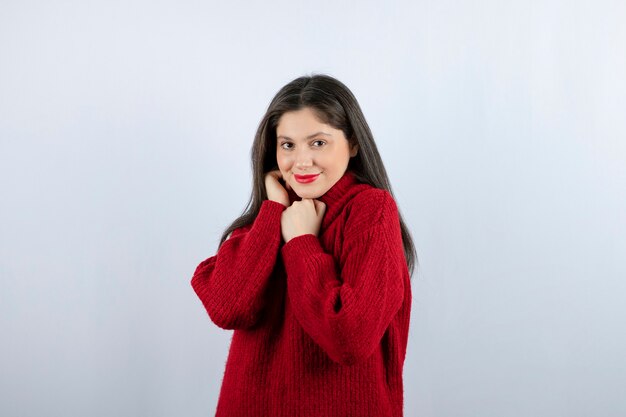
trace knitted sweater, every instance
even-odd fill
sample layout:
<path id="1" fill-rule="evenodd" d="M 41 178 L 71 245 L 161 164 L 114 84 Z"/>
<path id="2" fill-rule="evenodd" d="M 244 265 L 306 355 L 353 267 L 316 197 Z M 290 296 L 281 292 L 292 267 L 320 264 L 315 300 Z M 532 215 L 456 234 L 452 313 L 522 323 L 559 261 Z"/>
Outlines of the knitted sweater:
<path id="1" fill-rule="evenodd" d="M 403 249 L 397 205 L 389 192 L 358 182 L 351 171 L 347 171 L 320 199 L 327 205 L 318 236 L 308 234 L 297 236 L 284 244 L 281 233 L 281 214 L 287 207 L 271 200 L 264 200 L 253 224 L 236 229 L 213 256 L 198 264 L 191 280 L 191 284 L 214 324 L 224 329 L 234 329 L 216 410 L 216 417 L 333 417 L 403 416 L 403 366 L 407 347 L 411 302 L 409 274 Z"/>

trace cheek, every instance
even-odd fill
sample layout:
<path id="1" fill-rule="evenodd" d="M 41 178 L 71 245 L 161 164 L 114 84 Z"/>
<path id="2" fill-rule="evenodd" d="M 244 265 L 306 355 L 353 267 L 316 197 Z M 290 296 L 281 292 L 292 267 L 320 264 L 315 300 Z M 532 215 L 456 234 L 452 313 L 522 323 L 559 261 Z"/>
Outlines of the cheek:
<path id="1" fill-rule="evenodd" d="M 325 153 L 320 153 L 316 159 L 316 161 L 319 165 L 324 166 L 330 168 L 337 162 L 338 158 L 338 156 L 336 152 L 330 153 L 332 152 L 327 152 Z"/>
<path id="2" fill-rule="evenodd" d="M 289 158 L 284 156 L 285 155 L 277 155 L 276 159 L 279 166 L 279 167 L 283 167 L 288 168 L 290 164 Z"/>

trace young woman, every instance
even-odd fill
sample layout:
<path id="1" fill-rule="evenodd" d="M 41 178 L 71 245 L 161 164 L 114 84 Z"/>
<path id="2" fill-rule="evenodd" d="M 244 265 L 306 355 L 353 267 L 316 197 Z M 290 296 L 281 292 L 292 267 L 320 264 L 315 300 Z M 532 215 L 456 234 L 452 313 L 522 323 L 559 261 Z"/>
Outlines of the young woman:
<path id="1" fill-rule="evenodd" d="M 301 76 L 285 85 L 273 99 L 258 128 L 252 149 L 253 189 L 246 212 L 224 231 L 216 254 L 201 262 L 193 274 L 191 285 L 214 323 L 224 329 L 234 329 L 216 411 L 216 417 L 341 416 L 403 416 L 403 366 L 406 353 L 411 305 L 410 277 L 413 272 L 416 255 L 412 239 L 396 205 L 385 169 L 370 130 L 355 97 L 343 83 L 327 75 Z"/>

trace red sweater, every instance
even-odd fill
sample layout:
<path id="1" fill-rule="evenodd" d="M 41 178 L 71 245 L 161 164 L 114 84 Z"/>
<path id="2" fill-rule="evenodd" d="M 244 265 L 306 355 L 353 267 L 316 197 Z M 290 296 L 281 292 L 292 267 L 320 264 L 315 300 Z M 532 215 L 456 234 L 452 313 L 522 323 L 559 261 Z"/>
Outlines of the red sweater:
<path id="1" fill-rule="evenodd" d="M 403 416 L 403 366 L 406 353 L 411 304 L 409 273 L 404 255 L 397 207 L 390 193 L 356 181 L 352 172 L 348 171 L 319 199 L 327 205 L 318 237 L 312 234 L 298 236 L 284 244 L 281 233 L 281 215 L 286 206 L 270 200 L 263 201 L 254 223 L 235 230 L 214 255 L 198 265 L 191 280 L 191 285 L 214 323 L 224 329 L 234 329 L 217 406 L 216 417 L 295 417 L 302 416 L 333 417 Z"/>

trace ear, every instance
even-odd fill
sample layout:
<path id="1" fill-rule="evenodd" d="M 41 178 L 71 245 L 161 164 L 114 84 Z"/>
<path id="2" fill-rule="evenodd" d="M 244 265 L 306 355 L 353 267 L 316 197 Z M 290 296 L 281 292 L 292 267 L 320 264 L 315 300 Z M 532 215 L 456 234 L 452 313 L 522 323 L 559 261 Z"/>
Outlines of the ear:
<path id="1" fill-rule="evenodd" d="M 354 144 L 351 149 L 350 153 L 350 157 L 352 157 L 356 156 L 358 152 L 359 146 L 358 144 Z"/>

